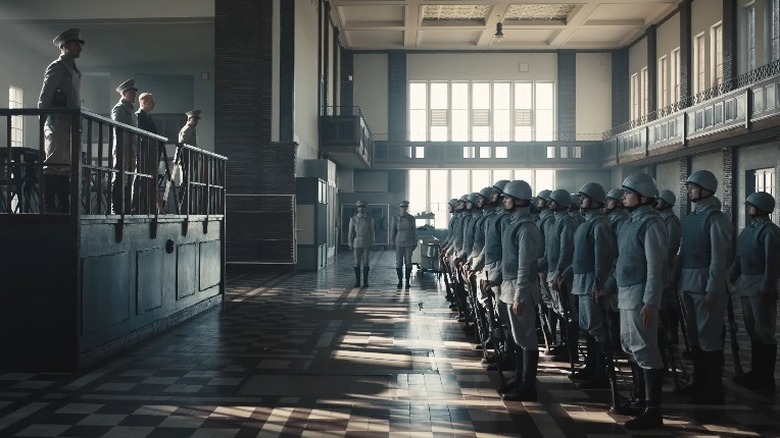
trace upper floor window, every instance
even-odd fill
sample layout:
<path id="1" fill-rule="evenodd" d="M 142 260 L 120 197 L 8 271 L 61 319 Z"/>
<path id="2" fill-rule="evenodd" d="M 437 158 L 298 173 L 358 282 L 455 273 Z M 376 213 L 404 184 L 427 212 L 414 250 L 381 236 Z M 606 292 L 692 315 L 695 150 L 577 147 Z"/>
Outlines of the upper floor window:
<path id="1" fill-rule="evenodd" d="M 723 83 L 723 43 L 722 34 L 723 28 L 722 23 L 718 23 L 711 27 L 711 39 L 712 43 L 711 52 L 711 60 L 712 58 L 711 70 L 712 86 L 715 87 Z"/>
<path id="2" fill-rule="evenodd" d="M 745 7 L 745 40 L 746 45 L 745 49 L 746 55 L 746 70 L 749 71 L 756 69 L 756 61 L 755 18 L 755 4 Z"/>
<path id="3" fill-rule="evenodd" d="M 24 132 L 24 117 L 20 115 L 11 117 L 11 147 L 19 147 L 23 146 Z M 11 86 L 9 88 L 9 99 L 8 108 L 11 109 L 24 107 L 24 93 L 22 88 Z"/>
<path id="4" fill-rule="evenodd" d="M 679 47 L 671 51 L 671 67 L 670 72 L 671 80 L 672 102 L 676 102 L 680 101 L 681 97 L 680 72 L 680 49 Z"/>
<path id="5" fill-rule="evenodd" d="M 640 89 L 641 95 L 641 103 L 640 116 L 648 115 L 649 105 L 649 99 L 648 92 L 649 88 L 648 79 L 648 68 L 644 67 L 641 71 Z"/>
<path id="6" fill-rule="evenodd" d="M 631 76 L 630 98 L 631 106 L 631 119 L 637 119 L 640 115 L 640 81 L 639 74 L 635 73 Z"/>
<path id="7" fill-rule="evenodd" d="M 770 62 L 780 60 L 780 0 L 771 0 L 770 6 L 771 10 L 769 15 L 770 19 L 771 33 L 770 32 L 771 42 L 770 46 L 771 48 L 771 57 Z"/>
<path id="8" fill-rule="evenodd" d="M 669 64 L 667 56 L 662 56 L 659 60 L 658 70 L 659 88 L 659 108 L 664 108 L 668 106 L 670 102 L 669 101 L 670 92 L 669 89 Z"/>
<path id="9" fill-rule="evenodd" d="M 695 73 L 694 78 L 694 93 L 700 93 L 706 89 L 706 55 L 707 57 L 706 48 L 706 42 L 704 33 L 701 33 L 694 38 L 694 69 Z"/>
<path id="10" fill-rule="evenodd" d="M 417 81 L 409 83 L 409 141 L 543 141 L 555 139 L 554 113 L 554 83 L 550 81 Z"/>

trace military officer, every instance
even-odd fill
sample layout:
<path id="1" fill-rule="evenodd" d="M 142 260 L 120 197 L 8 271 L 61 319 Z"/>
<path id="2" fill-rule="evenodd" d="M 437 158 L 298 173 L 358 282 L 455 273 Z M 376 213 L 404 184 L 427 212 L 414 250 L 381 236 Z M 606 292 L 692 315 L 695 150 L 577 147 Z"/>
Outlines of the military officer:
<path id="1" fill-rule="evenodd" d="M 721 201 L 714 195 L 718 186 L 717 178 L 709 170 L 699 170 L 692 173 L 686 181 L 689 200 L 695 204 L 695 210 L 687 215 L 682 225 L 680 257 L 679 289 L 682 293 L 682 301 L 685 308 L 687 333 L 694 365 L 694 372 L 691 384 L 677 391 L 678 395 L 691 395 L 692 402 L 706 404 L 722 404 L 724 400 L 722 377 L 724 359 L 722 331 L 723 321 L 728 302 L 726 283 L 730 259 L 732 231 L 731 222 L 721 210 Z"/>
<path id="2" fill-rule="evenodd" d="M 180 131 L 178 137 L 178 143 L 187 144 L 193 146 L 197 146 L 197 133 L 196 128 L 201 118 L 202 110 L 195 109 L 185 113 L 187 116 L 187 121 Z"/>
<path id="3" fill-rule="evenodd" d="M 605 284 L 612 272 L 614 260 L 615 239 L 610 225 L 604 214 L 603 209 L 606 199 L 606 193 L 600 184 L 592 182 L 582 186 L 579 192 L 580 208 L 585 214 L 585 222 L 578 227 L 574 236 L 574 253 L 571 268 L 573 275 L 572 295 L 579 299 L 579 327 L 587 333 L 587 352 L 585 368 L 572 375 L 572 380 L 582 380 L 580 387 L 584 389 L 606 388 L 608 384 L 605 359 L 607 352 L 605 348 L 608 344 L 606 322 L 603 318 L 602 306 L 607 302 L 600 298 L 606 295 Z"/>
<path id="4" fill-rule="evenodd" d="M 499 295 L 499 310 L 510 323 L 512 338 L 515 346 L 516 368 L 516 378 L 512 390 L 501 397 L 505 400 L 522 401 L 537 401 L 536 378 L 539 355 L 536 332 L 536 306 L 541 300 L 538 278 L 538 261 L 541 250 L 541 234 L 530 212 L 530 206 L 533 196 L 530 184 L 521 180 L 508 182 L 504 189 L 504 207 L 510 215 L 502 228 L 502 251 L 501 266 L 502 280 Z"/>
<path id="5" fill-rule="evenodd" d="M 355 279 L 355 283 L 354 287 L 361 287 L 360 281 L 361 265 L 363 268 L 363 287 L 368 287 L 368 279 L 370 268 L 369 264 L 370 250 L 375 242 L 375 238 L 374 223 L 372 218 L 366 214 L 366 202 L 359 199 L 356 203 L 357 212 L 350 220 L 349 224 L 348 239 L 350 249 L 354 251 L 355 264 L 354 269 Z"/>
<path id="6" fill-rule="evenodd" d="M 133 211 L 134 187 L 135 178 L 133 174 L 137 168 L 138 147 L 136 134 L 116 126 L 115 131 L 115 142 L 113 152 L 115 171 L 112 177 L 112 213 L 119 214 Z M 138 90 L 134 79 L 128 79 L 117 86 L 116 91 L 120 96 L 119 100 L 111 110 L 111 119 L 117 122 L 134 127 L 138 124 L 134 106 Z M 122 186 L 120 172 L 126 172 L 124 177 L 125 185 Z"/>
<path id="7" fill-rule="evenodd" d="M 751 370 L 739 378 L 735 377 L 735 382 L 753 390 L 774 393 L 775 387 L 774 375 L 777 353 L 777 343 L 775 332 L 777 316 L 778 278 L 780 271 L 780 258 L 777 253 L 780 246 L 780 228 L 770 220 L 769 215 L 775 210 L 775 199 L 767 192 L 755 192 L 746 198 L 746 209 L 751 221 L 738 236 L 736 257 L 730 269 L 730 280 L 738 284 L 746 330 L 751 340 Z"/>
<path id="8" fill-rule="evenodd" d="M 654 208 L 657 187 L 653 178 L 643 172 L 627 177 L 623 183 L 623 203 L 630 213 L 630 219 L 624 223 L 620 229 L 617 242 L 620 249 L 616 266 L 615 276 L 618 288 L 618 306 L 620 314 L 622 348 L 628 356 L 638 392 L 634 408 L 640 408 L 642 397 L 645 402 L 641 414 L 625 423 L 625 428 L 641 430 L 657 428 L 663 425 L 661 410 L 661 389 L 663 373 L 663 363 L 658 345 L 659 310 L 662 300 L 664 271 L 666 264 L 668 239 L 665 224 Z"/>
<path id="9" fill-rule="evenodd" d="M 393 217 L 391 228 L 391 241 L 395 247 L 396 257 L 396 271 L 398 279 L 397 288 L 401 288 L 405 278 L 405 285 L 408 290 L 410 287 L 410 276 L 412 269 L 411 257 L 418 244 L 418 240 L 416 222 L 414 217 L 408 213 L 409 201 L 402 201 L 399 205 L 399 213 Z"/>
<path id="10" fill-rule="evenodd" d="M 64 108 L 77 109 L 81 107 L 80 92 L 81 73 L 75 65 L 75 59 L 79 57 L 85 42 L 81 37 L 79 29 L 74 28 L 65 31 L 54 38 L 52 42 L 60 51 L 60 56 L 46 67 L 37 107 L 43 109 Z M 68 201 L 70 182 L 71 134 L 72 117 L 68 115 L 49 115 L 44 125 L 44 144 L 46 156 L 43 164 L 63 164 L 67 166 L 44 166 L 44 207 L 46 212 L 66 213 L 69 209 Z"/>
<path id="11" fill-rule="evenodd" d="M 579 328 L 577 308 L 577 301 L 572 297 L 571 292 L 572 276 L 565 276 L 567 269 L 571 264 L 574 250 L 573 239 L 578 223 L 568 212 L 571 200 L 570 192 L 562 189 L 551 191 L 549 198 L 549 208 L 554 212 L 555 222 L 549 235 L 545 235 L 545 254 L 548 273 L 547 280 L 550 288 L 553 292 L 553 299 L 558 317 L 562 321 L 561 325 L 566 331 L 566 348 L 559 349 L 558 353 L 554 356 L 555 360 L 568 360 L 572 362 L 577 362 L 577 345 L 579 334 Z"/>
<path id="12" fill-rule="evenodd" d="M 659 194 L 656 206 L 657 211 L 666 224 L 668 236 L 669 236 L 667 265 L 665 271 L 665 275 L 663 301 L 662 309 L 668 322 L 672 343 L 676 345 L 679 341 L 678 331 L 679 331 L 680 310 L 677 295 L 677 256 L 679 249 L 681 237 L 681 224 L 679 218 L 674 211 L 674 207 L 676 203 L 676 197 L 674 193 L 669 190 L 662 190 Z"/>

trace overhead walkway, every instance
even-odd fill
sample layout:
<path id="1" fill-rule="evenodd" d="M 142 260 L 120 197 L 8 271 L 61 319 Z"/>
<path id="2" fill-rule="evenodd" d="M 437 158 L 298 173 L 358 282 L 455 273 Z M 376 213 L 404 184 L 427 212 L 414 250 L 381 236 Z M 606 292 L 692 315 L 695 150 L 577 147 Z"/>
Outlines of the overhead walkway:
<path id="1" fill-rule="evenodd" d="M 450 311 L 433 273 L 413 274 L 411 290 L 396 290 L 393 252 L 374 253 L 369 288 L 353 288 L 352 254 L 339 253 L 338 262 L 319 272 L 288 274 L 233 274 L 228 276 L 223 305 L 205 312 L 155 338 L 83 372 L 71 374 L 44 374 L 0 373 L 0 437 L 125 437 L 416 436 L 599 437 L 627 435 L 621 424 L 627 418 L 607 415 L 608 390 L 581 391 L 566 378 L 568 364 L 542 359 L 538 403 L 503 403 L 496 392 L 497 377 L 480 367 L 479 356 L 463 326 Z M 779 407 L 773 402 L 726 381 L 726 406 L 692 406 L 671 395 L 671 378 L 664 385 L 665 430 L 651 432 L 655 436 L 777 436 Z M 742 346 L 749 345 L 741 330 Z"/>

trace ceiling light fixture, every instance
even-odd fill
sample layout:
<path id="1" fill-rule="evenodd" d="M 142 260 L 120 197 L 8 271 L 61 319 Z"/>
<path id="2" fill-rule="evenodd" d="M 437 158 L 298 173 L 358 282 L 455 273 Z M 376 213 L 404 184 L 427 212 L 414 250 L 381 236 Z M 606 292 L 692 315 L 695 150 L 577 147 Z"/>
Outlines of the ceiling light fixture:
<path id="1" fill-rule="evenodd" d="M 500 42 L 502 41 L 504 37 L 503 30 L 503 25 L 500 21 L 496 23 L 496 32 L 494 36 L 497 41 Z"/>

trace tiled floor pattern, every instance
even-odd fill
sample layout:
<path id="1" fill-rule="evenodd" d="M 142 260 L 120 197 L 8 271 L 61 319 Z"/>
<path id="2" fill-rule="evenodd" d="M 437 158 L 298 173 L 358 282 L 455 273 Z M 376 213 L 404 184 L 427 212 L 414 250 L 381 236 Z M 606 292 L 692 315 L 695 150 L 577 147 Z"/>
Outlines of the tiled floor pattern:
<path id="1" fill-rule="evenodd" d="M 0 375 L 0 437 L 301 437 L 473 436 L 554 437 L 562 436 L 602 438 L 628 435 L 620 424 L 627 418 L 605 414 L 609 391 L 581 391 L 565 377 L 567 365 L 543 359 L 539 380 L 540 402 L 531 403 L 503 403 L 495 392 L 497 376 L 484 371 L 463 327 L 448 309 L 432 273 L 417 274 L 410 291 L 396 290 L 391 252 L 374 254 L 370 288 L 352 288 L 351 257 L 344 253 L 337 264 L 317 273 L 303 273 L 293 276 L 242 274 L 229 278 L 226 299 L 221 309 L 214 309 L 90 371 L 76 375 L 9 373 Z M 775 402 L 727 382 L 727 405 L 714 407 L 689 405 L 671 395 L 671 381 L 664 386 L 665 429 L 631 436 L 780 436 L 780 407 Z M 741 332 L 742 346 L 749 345 Z"/>

